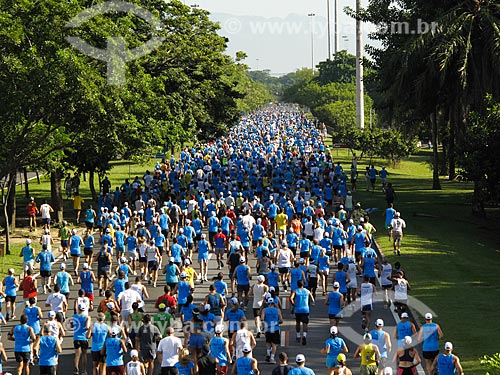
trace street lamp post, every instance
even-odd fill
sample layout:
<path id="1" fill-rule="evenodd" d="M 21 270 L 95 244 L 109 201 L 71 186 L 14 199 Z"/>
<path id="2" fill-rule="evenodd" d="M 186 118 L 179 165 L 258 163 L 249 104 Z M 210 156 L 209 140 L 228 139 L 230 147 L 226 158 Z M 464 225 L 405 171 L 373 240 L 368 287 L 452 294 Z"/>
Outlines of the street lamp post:
<path id="1" fill-rule="evenodd" d="M 364 129 L 364 96 L 363 73 L 363 44 L 361 23 L 360 16 L 360 0 L 356 0 L 356 113 L 357 125 L 359 129 Z"/>
<path id="2" fill-rule="evenodd" d="M 330 15 L 331 17 L 330 6 L 330 0 L 327 0 L 327 30 L 328 36 L 327 34 L 328 52 L 328 60 L 332 60 L 331 45 L 331 22 Z"/>
<path id="3" fill-rule="evenodd" d="M 338 0 L 334 0 L 334 52 L 335 54 L 339 52 L 339 41 L 338 22 Z"/>
<path id="4" fill-rule="evenodd" d="M 311 67 L 313 74 L 314 72 L 314 30 L 314 17 L 317 16 L 313 13 L 309 13 L 308 16 L 309 17 L 311 18 Z"/>

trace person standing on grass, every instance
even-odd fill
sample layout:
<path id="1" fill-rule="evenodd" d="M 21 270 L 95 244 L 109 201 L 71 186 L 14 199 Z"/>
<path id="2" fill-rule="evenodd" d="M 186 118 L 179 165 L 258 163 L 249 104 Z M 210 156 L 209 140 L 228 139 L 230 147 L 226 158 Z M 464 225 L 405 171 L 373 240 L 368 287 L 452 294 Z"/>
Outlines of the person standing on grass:
<path id="1" fill-rule="evenodd" d="M 20 318 L 20 323 L 11 328 L 10 332 L 8 334 L 8 339 L 14 342 L 14 352 L 17 365 L 17 375 L 30 375 L 30 363 L 32 348 L 32 343 L 36 340 L 36 336 L 32 328 L 28 324 L 28 317 L 23 314 Z"/>
<path id="2" fill-rule="evenodd" d="M 406 229 L 406 224 L 404 220 L 400 217 L 400 212 L 395 212 L 394 214 L 394 218 L 390 223 L 390 228 L 392 232 L 392 237 L 394 241 L 394 254 L 401 255 L 401 244 L 403 236 L 403 230 Z"/>
<path id="3" fill-rule="evenodd" d="M 431 374 L 435 373 L 436 369 L 440 375 L 455 375 L 453 374 L 462 375 L 464 373 L 458 356 L 452 354 L 453 346 L 451 342 L 446 342 L 444 346 L 444 353 L 439 354 L 434 360 L 431 369 Z"/>
<path id="4" fill-rule="evenodd" d="M 439 324 L 433 322 L 433 315 L 430 313 L 426 313 L 424 317 L 425 317 L 425 323 L 420 328 L 418 336 L 418 341 L 423 342 L 422 349 L 422 355 L 425 360 L 426 370 L 428 374 L 432 374 L 432 365 L 435 359 L 439 353 L 439 340 L 443 338 L 444 335 Z"/>

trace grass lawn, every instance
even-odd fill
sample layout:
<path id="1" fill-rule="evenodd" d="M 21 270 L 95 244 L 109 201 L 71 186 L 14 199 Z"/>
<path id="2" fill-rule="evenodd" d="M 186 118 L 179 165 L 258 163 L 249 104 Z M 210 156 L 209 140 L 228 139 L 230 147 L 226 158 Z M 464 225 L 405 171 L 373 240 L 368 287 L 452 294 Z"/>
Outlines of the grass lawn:
<path id="1" fill-rule="evenodd" d="M 432 156 L 429 151 L 423 150 L 394 168 L 388 166 L 389 181 L 393 183 L 397 194 L 395 206 L 407 223 L 401 256 L 396 259 L 392 254 L 392 248 L 385 233 L 382 214 L 385 207 L 385 201 L 379 185 L 375 193 L 365 192 L 362 173 L 369 160 L 358 161 L 359 172 L 358 191 L 354 196 L 365 208 L 374 207 L 379 209 L 371 215 L 371 220 L 378 230 L 377 240 L 392 262 L 399 260 L 407 272 L 412 288 L 412 296 L 421 300 L 433 309 L 437 315 L 436 320 L 443 329 L 446 341 L 452 341 L 467 373 L 484 374 L 484 370 L 480 367 L 478 358 L 484 354 L 489 354 L 499 350 L 494 338 L 500 336 L 500 325 L 496 323 L 497 313 L 500 308 L 500 287 L 497 274 L 500 269 L 500 248 L 495 231 L 498 222 L 481 220 L 472 216 L 468 199 L 471 194 L 471 184 L 442 181 L 443 191 L 432 191 L 431 172 L 426 161 Z M 155 160 L 144 166 L 117 161 L 109 175 L 113 187 L 120 185 L 127 178 L 142 177 L 146 169 L 152 169 Z M 40 204 L 43 198 L 50 199 L 50 183 L 48 178 L 43 178 L 39 186 L 35 180 L 30 182 L 30 192 Z M 13 255 L 5 258 L 5 270 L 20 261 L 18 256 L 20 245 L 30 233 L 21 228 L 16 234 Z M 344 168 L 349 169 L 351 156 L 347 151 L 333 149 L 332 154 L 334 159 L 343 162 Z M 24 217 L 26 201 L 23 191 L 18 188 L 18 219 Z M 71 201 L 65 200 L 65 217 L 70 223 L 74 220 Z M 81 194 L 87 200 L 91 200 L 87 182 L 82 181 Z M 374 159 L 374 163 L 379 170 L 384 161 Z M 435 218 L 421 216 L 422 214 L 435 216 Z"/>

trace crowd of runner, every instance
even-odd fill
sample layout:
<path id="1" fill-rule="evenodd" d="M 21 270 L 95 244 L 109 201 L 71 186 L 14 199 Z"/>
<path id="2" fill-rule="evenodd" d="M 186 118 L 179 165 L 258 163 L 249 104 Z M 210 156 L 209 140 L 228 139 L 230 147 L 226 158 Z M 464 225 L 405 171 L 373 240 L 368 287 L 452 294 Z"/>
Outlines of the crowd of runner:
<path id="1" fill-rule="evenodd" d="M 347 170 L 334 160 L 315 124 L 292 108 L 279 106 L 245 117 L 226 136 L 208 144 L 184 149 L 178 158 L 165 159 L 155 165 L 154 170 L 112 189 L 109 179 L 103 179 L 98 204 L 84 206 L 75 182 L 68 176 L 68 196 L 73 196 L 76 222 L 83 220 L 86 228 L 71 228 L 65 222 L 58 228 L 63 262 L 56 267 L 50 226 L 52 209 L 46 201 L 38 208 L 33 198 L 29 205 L 30 227 L 36 228 L 36 215 L 41 213 L 43 230 L 40 240 L 42 250 L 36 254 L 35 245 L 28 239 L 20 254 L 24 260 L 22 277 L 10 268 L 1 288 L 6 312 L 0 321 L 19 320 L 6 337 L 14 342 L 14 354 L 19 375 L 29 375 L 31 365 L 37 364 L 41 375 L 54 375 L 67 330 L 71 329 L 74 349 L 74 375 L 86 374 L 88 351 L 93 365 L 93 375 L 151 375 L 158 365 L 162 374 L 260 374 L 259 361 L 277 364 L 271 374 L 313 374 L 314 370 L 305 366 L 306 357 L 299 353 L 293 358 L 296 366 L 288 365 L 288 354 L 280 348 L 284 309 L 290 309 L 295 316 L 295 341 L 307 346 L 310 309 L 320 300 L 328 306 L 330 336 L 321 352 L 326 356 L 325 365 L 329 374 L 351 374 L 346 365 L 348 349 L 338 329 L 344 309 L 361 308 L 363 341 L 354 351 L 354 358 L 361 357 L 361 375 L 392 374 L 392 362 L 400 375 L 415 374 L 415 367 L 422 362 L 413 340 L 423 342 L 423 363 L 427 373 L 445 375 L 463 372 L 458 358 L 452 354 L 452 345 L 448 341 L 440 355 L 439 341 L 444 335 L 430 313 L 425 316 L 426 323 L 418 331 L 409 319 L 408 298 L 409 283 L 399 262 L 392 265 L 373 248 L 373 237 L 377 230 L 370 222 L 369 214 L 355 198 L 358 170 L 356 156 Z M 394 244 L 394 254 L 400 255 L 405 222 L 394 208 L 395 193 L 385 168 L 378 171 L 372 165 L 365 172 L 366 191 L 382 188 L 388 205 L 384 212 L 386 233 Z M 395 308 L 399 318 L 395 332 L 385 332 L 383 319 L 371 319 L 376 289 L 382 290 L 385 308 Z M 150 287 L 163 287 L 165 292 L 152 304 L 147 302 Z M 251 352 L 262 338 L 266 346 L 266 358 L 255 358 Z M 22 296 L 26 306 L 16 318 L 16 298 Z M 33 269 L 37 263 L 40 271 L 41 294 Z M 39 305 L 42 295 L 49 312 L 45 318 Z M 194 290 L 207 289 L 204 298 L 194 298 Z M 0 343 L 0 369 L 7 356 Z M 79 284 L 78 296 L 70 295 L 71 286 Z M 393 358 L 387 358 L 393 346 L 398 347 Z M 253 320 L 253 324 L 247 323 L 247 308 Z M 218 272 L 208 272 L 215 263 Z"/>

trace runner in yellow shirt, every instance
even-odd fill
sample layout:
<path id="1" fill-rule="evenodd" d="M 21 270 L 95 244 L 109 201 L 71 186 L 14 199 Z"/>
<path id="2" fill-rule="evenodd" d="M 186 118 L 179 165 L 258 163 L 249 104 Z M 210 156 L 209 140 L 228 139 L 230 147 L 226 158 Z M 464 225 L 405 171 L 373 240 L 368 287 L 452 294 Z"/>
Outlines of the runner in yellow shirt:
<path id="1" fill-rule="evenodd" d="M 73 208 L 75 212 L 76 216 L 76 223 L 79 224 L 80 222 L 80 214 L 82 209 L 82 205 L 84 201 L 84 199 L 80 196 L 78 192 L 75 192 L 73 199 Z"/>
<path id="2" fill-rule="evenodd" d="M 364 343 L 358 346 L 354 354 L 354 358 L 361 357 L 360 375 L 377 375 L 378 369 L 377 363 L 377 359 L 380 358 L 380 353 L 378 347 L 372 343 L 372 337 L 368 332 L 364 336 Z"/>
<path id="3" fill-rule="evenodd" d="M 277 230 L 276 232 L 279 238 L 279 242 L 283 241 L 285 239 L 287 226 L 288 226 L 288 217 L 285 213 L 285 209 L 281 209 L 280 213 L 275 217 L 276 222 L 277 226 Z"/>

